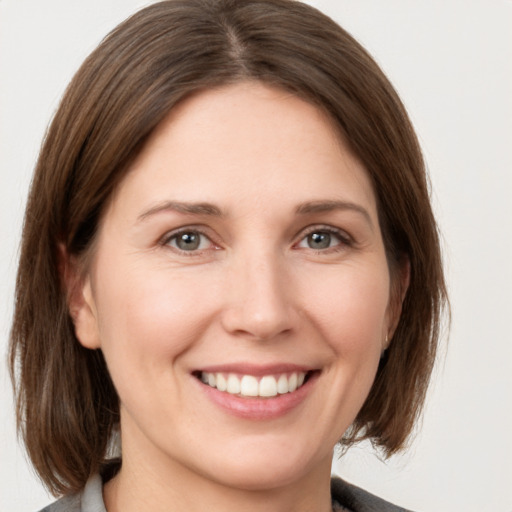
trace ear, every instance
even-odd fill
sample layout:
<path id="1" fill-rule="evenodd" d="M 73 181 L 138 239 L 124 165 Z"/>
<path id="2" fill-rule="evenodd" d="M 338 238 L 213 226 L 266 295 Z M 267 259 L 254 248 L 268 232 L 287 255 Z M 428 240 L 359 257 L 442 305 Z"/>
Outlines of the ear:
<path id="1" fill-rule="evenodd" d="M 391 287 L 390 300 L 387 312 L 387 332 L 385 337 L 385 341 L 383 345 L 383 350 L 387 349 L 392 339 L 399 322 L 403 305 L 410 282 L 410 261 L 408 255 L 403 255 L 400 260 L 397 270 L 393 273 Z"/>
<path id="2" fill-rule="evenodd" d="M 80 344 L 87 348 L 92 349 L 100 348 L 100 342 L 96 307 L 93 295 L 90 275 L 83 272 L 82 266 L 77 260 L 77 258 L 69 255 L 63 244 L 59 244 L 58 250 L 59 254 L 59 271 L 62 283 L 65 289 L 67 300 L 68 309 L 75 328 L 75 334 Z"/>

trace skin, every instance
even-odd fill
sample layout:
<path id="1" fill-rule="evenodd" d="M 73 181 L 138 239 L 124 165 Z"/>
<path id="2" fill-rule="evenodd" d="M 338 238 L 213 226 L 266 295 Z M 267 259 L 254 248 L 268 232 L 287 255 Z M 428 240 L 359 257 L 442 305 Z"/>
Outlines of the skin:
<path id="1" fill-rule="evenodd" d="M 284 91 L 250 81 L 199 93 L 177 106 L 154 133 L 114 195 L 102 219 L 91 262 L 71 304 L 77 335 L 84 347 L 102 349 L 120 398 L 123 465 L 120 473 L 103 488 L 108 512 L 202 510 L 207 502 L 209 511 L 330 511 L 329 480 L 333 448 L 360 410 L 373 382 L 385 341 L 398 317 L 390 296 L 390 276 L 378 219 L 375 196 L 366 170 L 333 128 L 329 119 L 312 105 Z M 269 419 L 246 419 L 229 413 L 210 400 L 193 372 L 210 365 L 239 364 L 295 364 L 318 370 L 303 400 L 289 412 Z M 200 236 L 200 245 L 195 250 L 180 250 L 175 231 L 184 230 Z M 169 207 L 169 202 L 211 203 L 221 214 L 204 211 L 188 212 Z M 312 232 L 330 243 L 320 249 L 312 243 Z M 332 208 L 333 202 L 343 202 L 343 207 Z"/>

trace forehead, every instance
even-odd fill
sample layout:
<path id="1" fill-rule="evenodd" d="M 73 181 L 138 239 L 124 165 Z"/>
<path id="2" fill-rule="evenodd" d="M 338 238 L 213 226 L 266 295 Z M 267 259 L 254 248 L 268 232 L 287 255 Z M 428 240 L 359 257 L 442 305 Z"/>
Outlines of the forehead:
<path id="1" fill-rule="evenodd" d="M 159 194 L 163 201 L 170 198 L 194 201 L 252 201 L 256 196 L 262 205 L 277 200 L 283 204 L 287 202 L 322 199 L 328 193 L 332 199 L 350 199 L 376 207 L 371 183 L 365 168 L 340 135 L 332 120 L 319 108 L 284 90 L 255 82 L 243 82 L 196 93 L 177 105 L 156 129 L 131 167 L 117 192 L 136 194 L 139 200 Z"/>

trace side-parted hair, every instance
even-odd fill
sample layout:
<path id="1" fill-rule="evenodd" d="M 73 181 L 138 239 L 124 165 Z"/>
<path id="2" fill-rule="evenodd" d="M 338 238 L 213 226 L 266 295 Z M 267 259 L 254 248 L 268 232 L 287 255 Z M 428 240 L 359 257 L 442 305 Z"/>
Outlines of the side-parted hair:
<path id="1" fill-rule="evenodd" d="M 175 105 L 194 92 L 250 79 L 290 91 L 326 112 L 365 166 L 373 184 L 392 281 L 397 282 L 397 268 L 410 262 L 410 282 L 396 331 L 365 403 L 341 444 L 347 445 L 368 438 L 388 456 L 403 448 L 420 413 L 435 358 L 446 295 L 437 229 L 431 208 L 425 168 L 418 142 L 401 101 L 381 70 L 364 49 L 336 23 L 312 7 L 293 0 L 172 0 L 153 4 L 129 18 L 110 33 L 82 65 L 69 86 L 47 132 L 35 170 L 24 221 L 10 349 L 10 367 L 16 393 L 18 426 L 33 464 L 45 484 L 55 494 L 67 494 L 81 489 L 90 475 L 98 471 L 107 458 L 107 446 L 119 421 L 119 402 L 101 351 L 85 349 L 76 339 L 63 278 L 61 251 L 80 260 L 91 249 L 104 208 L 149 136 Z"/>

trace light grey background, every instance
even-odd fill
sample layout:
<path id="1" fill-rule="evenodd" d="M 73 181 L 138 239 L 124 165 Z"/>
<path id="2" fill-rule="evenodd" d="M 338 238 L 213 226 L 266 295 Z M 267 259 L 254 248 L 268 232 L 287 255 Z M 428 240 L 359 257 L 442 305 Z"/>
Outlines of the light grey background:
<path id="1" fill-rule="evenodd" d="M 335 471 L 357 484 L 413 510 L 429 512 L 512 512 L 512 501 L 512 117 L 512 0 L 326 0 L 310 2 L 337 20 L 370 50 L 395 84 L 410 113 L 424 149 L 433 184 L 433 200 L 443 234 L 446 263 L 453 310 L 453 324 L 445 359 L 438 365 L 421 431 L 407 454 L 384 464 L 371 454 L 370 446 L 356 448 L 334 466 Z M 68 81 L 85 57 L 111 28 L 147 2 L 136 0 L 0 0 L 0 295 L 0 348 L 5 352 L 11 314 L 17 249 L 24 204 L 33 165 L 47 124 Z M 38 484 L 15 441 L 10 387 L 4 364 L 0 368 L 0 511 L 35 511 L 51 500 Z"/>

